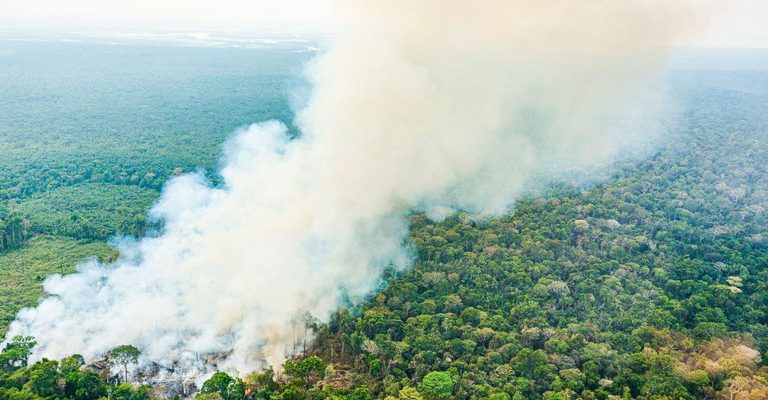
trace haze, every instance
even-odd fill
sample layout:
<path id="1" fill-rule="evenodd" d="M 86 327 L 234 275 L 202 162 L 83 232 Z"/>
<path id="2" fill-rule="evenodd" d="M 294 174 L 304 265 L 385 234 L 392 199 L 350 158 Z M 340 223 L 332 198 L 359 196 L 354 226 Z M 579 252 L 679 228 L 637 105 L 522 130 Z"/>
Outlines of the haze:
<path id="1" fill-rule="evenodd" d="M 323 28 L 338 22 L 338 11 L 330 0 L 224 0 L 213 2 L 202 0 L 166 0 L 162 1 L 144 0 L 111 0 L 107 1 L 91 0 L 74 0 L 65 2 L 56 0 L 0 0 L 0 25 L 5 31 L 24 30 L 77 29 L 158 30 L 190 29 L 237 30 L 259 30 L 269 28 L 289 28 L 296 29 Z M 696 5 L 703 10 L 705 24 L 687 37 L 679 39 L 676 45 L 688 46 L 768 48 L 768 2 L 761 0 L 734 0 L 711 7 Z M 693 21 L 680 21 L 680 24 L 687 24 Z"/>

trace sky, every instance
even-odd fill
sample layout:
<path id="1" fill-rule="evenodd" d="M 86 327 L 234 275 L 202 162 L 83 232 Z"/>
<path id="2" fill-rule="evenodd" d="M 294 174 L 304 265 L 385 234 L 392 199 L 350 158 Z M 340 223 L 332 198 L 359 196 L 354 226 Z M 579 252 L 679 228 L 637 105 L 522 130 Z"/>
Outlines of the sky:
<path id="1" fill-rule="evenodd" d="M 0 0 L 0 30 L 100 29 L 189 30 L 238 30 L 243 31 L 279 28 L 304 29 L 322 29 L 338 21 L 329 0 L 90 0 Z M 768 0 L 722 0 L 716 2 L 717 6 L 709 11 L 705 23 L 693 34 L 675 44 L 682 45 L 718 47 L 751 47 L 768 48 Z"/>
<path id="2" fill-rule="evenodd" d="M 737 47 L 768 48 L 768 0 L 722 0 L 722 8 L 709 17 L 708 25 L 698 37 L 691 39 L 693 45 L 720 47 Z"/>
<path id="3" fill-rule="evenodd" d="M 86 29 L 135 29 L 170 30 L 177 29 L 258 30 L 265 27 L 285 27 L 289 28 L 320 27 L 333 22 L 333 14 L 330 10 L 330 2 L 323 0 L 0 0 L 0 21 L 13 28 L 28 27 L 35 29 L 81 28 Z"/>

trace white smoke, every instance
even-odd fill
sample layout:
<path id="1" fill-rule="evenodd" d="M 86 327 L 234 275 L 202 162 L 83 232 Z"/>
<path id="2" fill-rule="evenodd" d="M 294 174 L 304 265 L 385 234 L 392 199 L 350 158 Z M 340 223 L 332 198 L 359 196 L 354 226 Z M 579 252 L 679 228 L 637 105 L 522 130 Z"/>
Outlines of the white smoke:
<path id="1" fill-rule="evenodd" d="M 503 213 L 529 184 L 573 168 L 593 166 L 611 159 L 626 146 L 645 143 L 657 129 L 653 122 L 658 108 L 659 51 L 649 45 L 664 44 L 685 8 L 673 1 L 487 0 L 476 2 L 425 0 L 374 0 L 344 8 L 347 23 L 337 30 L 333 46 L 310 65 L 309 75 L 315 89 L 298 119 L 303 135 L 291 141 L 279 122 L 257 124 L 240 131 L 225 147 L 222 187 L 211 187 L 201 175 L 186 175 L 170 181 L 153 213 L 165 222 L 162 235 L 122 245 L 122 258 L 110 265 L 85 263 L 75 275 L 49 277 L 44 286 L 51 295 L 34 308 L 21 311 L 8 336 L 23 334 L 37 337 L 36 356 L 59 357 L 78 352 L 89 358 L 126 342 L 142 348 L 146 360 L 195 366 L 203 354 L 225 354 L 225 363 L 245 372 L 260 367 L 262 360 L 279 365 L 294 348 L 296 316 L 306 312 L 325 320 L 345 298 L 358 299 L 373 289 L 383 267 L 405 268 L 411 260 L 403 244 L 408 229 L 406 215 L 411 210 L 461 209 L 474 213 Z"/>

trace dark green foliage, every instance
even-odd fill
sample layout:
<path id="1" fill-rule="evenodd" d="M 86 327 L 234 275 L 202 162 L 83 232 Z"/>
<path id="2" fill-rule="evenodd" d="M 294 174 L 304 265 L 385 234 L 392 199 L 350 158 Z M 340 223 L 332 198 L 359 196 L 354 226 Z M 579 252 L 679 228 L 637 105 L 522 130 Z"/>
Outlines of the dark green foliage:
<path id="1" fill-rule="evenodd" d="M 17 213 L 9 211 L 8 209 L 0 206 L 0 254 L 21 246 L 30 236 L 29 222 Z"/>
<path id="2" fill-rule="evenodd" d="M 96 400 L 104 398 L 109 395 L 112 400 L 148 400 L 154 396 L 151 388 L 147 386 L 136 387 L 129 385 L 122 385 L 112 386 L 106 382 L 98 375 L 92 372 L 81 370 L 83 363 L 83 357 L 76 355 L 64 358 L 60 362 L 43 359 L 31 365 L 27 366 L 29 351 L 35 344 L 34 339 L 27 337 L 16 337 L 11 340 L 0 354 L 0 399 L 7 400 L 25 399 L 36 400 L 46 399 L 69 400 Z"/>
<path id="3" fill-rule="evenodd" d="M 66 236 L 78 239 L 97 240 L 106 240 L 116 234 L 139 236 L 143 235 L 148 223 L 145 212 L 158 197 L 158 191 L 134 186 L 87 183 L 52 190 L 37 194 L 19 203 L 14 210 L 24 216 L 32 232 L 53 235 Z"/>
<path id="4" fill-rule="evenodd" d="M 111 392 L 110 399 L 115 400 L 131 400 L 133 394 L 133 387 L 129 384 L 122 384 L 114 387 Z"/>
<path id="5" fill-rule="evenodd" d="M 292 380 L 304 382 L 305 387 L 309 387 L 324 377 L 326 367 L 326 363 L 321 358 L 314 356 L 303 358 L 304 359 L 286 361 L 284 368 L 285 374 Z"/>
<path id="6" fill-rule="evenodd" d="M 55 397 L 63 394 L 63 388 L 59 384 L 59 372 L 58 363 L 54 361 L 43 360 L 31 366 L 29 374 L 29 380 L 25 387 L 38 396 L 43 397 Z"/>
<path id="7" fill-rule="evenodd" d="M 244 398 L 245 394 L 245 385 L 240 379 L 234 378 L 223 372 L 216 372 L 213 376 L 206 381 L 203 385 L 198 396 L 199 397 L 206 394 L 218 394 L 224 400 L 240 400 Z"/>
<path id="8" fill-rule="evenodd" d="M 60 361 L 59 366 L 61 373 L 65 376 L 72 372 L 76 372 L 83 366 L 85 362 L 84 358 L 80 355 L 72 355 L 64 358 Z"/>
<path id="9" fill-rule="evenodd" d="M 75 400 L 96 400 L 106 395 L 107 391 L 105 382 L 96 375 L 95 374 L 86 372 L 79 374 L 75 381 Z"/>
<path id="10" fill-rule="evenodd" d="M 15 336 L 7 343 L 0 354 L 0 370 L 8 372 L 25 366 L 31 350 L 36 344 L 35 338 L 29 337 Z"/>
<path id="11" fill-rule="evenodd" d="M 445 372 L 438 372 L 434 371 L 427 374 L 423 379 L 419 386 L 419 390 L 426 400 L 444 400 L 450 398 L 452 393 L 454 384 L 450 375 Z"/>

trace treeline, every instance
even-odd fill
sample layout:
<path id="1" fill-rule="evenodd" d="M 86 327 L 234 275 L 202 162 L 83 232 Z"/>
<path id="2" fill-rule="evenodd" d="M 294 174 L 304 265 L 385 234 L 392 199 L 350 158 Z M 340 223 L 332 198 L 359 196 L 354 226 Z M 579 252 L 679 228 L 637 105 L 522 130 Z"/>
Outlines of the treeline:
<path id="1" fill-rule="evenodd" d="M 104 359 L 88 363 L 78 354 L 58 360 L 43 359 L 30 365 L 28 361 L 31 350 L 36 344 L 34 338 L 18 336 L 9 341 L 0 354 L 0 400 L 96 400 L 105 399 L 128 400 L 143 400 L 158 399 L 170 395 L 161 388 L 154 388 L 148 385 L 132 382 L 129 367 L 138 363 L 141 352 L 131 345 L 123 345 L 110 350 Z M 244 399 L 285 400 L 316 399 L 357 400 L 371 400 L 371 394 L 365 384 L 350 385 L 344 381 L 345 371 L 339 371 L 318 356 L 310 356 L 300 359 L 286 361 L 278 374 L 271 367 L 242 379 L 223 372 L 216 372 L 202 384 L 195 397 L 199 400 L 240 400 Z M 426 375 L 417 387 L 406 387 L 400 391 L 401 398 L 410 400 L 425 399 L 444 400 L 449 398 L 454 384 L 449 373 L 433 372 Z M 174 399 L 190 395 L 190 393 L 176 393 Z"/>
<path id="2" fill-rule="evenodd" d="M 147 211 L 159 196 L 159 192 L 134 186 L 127 186 L 89 183 L 56 189 L 49 192 L 36 194 L 29 199 L 16 204 L 15 210 L 29 220 L 30 229 L 35 233 L 68 237 L 85 240 L 106 240 L 116 234 L 142 236 L 152 224 L 145 215 Z"/>
<path id="3" fill-rule="evenodd" d="M 108 368 L 100 369 L 86 364 L 82 356 L 76 355 L 64 358 L 59 361 L 44 359 L 28 366 L 29 353 L 36 343 L 32 337 L 15 337 L 7 344 L 0 355 L 0 400 L 36 400 L 49 399 L 94 400 L 103 399 L 126 400 L 148 400 L 153 397 L 154 390 L 150 386 L 133 384 L 128 381 L 127 373 L 122 380 L 118 374 L 113 375 Z M 139 354 L 137 349 L 130 346 L 121 346 L 110 352 L 108 363 L 119 368 L 130 363 L 135 363 Z"/>
<path id="4" fill-rule="evenodd" d="M 147 211 L 160 195 L 158 191 L 131 186 L 125 186 L 91 183 L 60 188 L 47 192 L 39 193 L 24 201 L 11 203 L 12 209 L 5 207 L 0 208 L 0 253 L 17 248 L 33 235 L 46 235 L 67 237 L 85 241 L 104 241 L 115 235 L 128 235 L 141 237 L 156 224 L 145 216 Z"/>
<path id="5" fill-rule="evenodd" d="M 317 399 L 352 400 L 371 400 L 373 395 L 361 379 L 357 384 L 347 381 L 349 371 L 340 371 L 316 355 L 288 361 L 283 365 L 282 374 L 276 374 L 271 367 L 262 372 L 250 375 L 244 379 L 231 376 L 224 372 L 218 372 L 205 382 L 196 397 L 197 400 L 240 400 L 244 399 L 259 400 L 294 400 Z M 429 372 L 416 387 L 405 386 L 397 394 L 399 399 L 408 400 L 446 400 L 452 397 L 454 382 L 451 374 L 444 372 Z M 386 400 L 395 400 L 390 395 Z"/>
<path id="6" fill-rule="evenodd" d="M 106 183 L 120 185 L 130 185 L 159 190 L 168 178 L 181 172 L 182 168 L 177 166 L 169 165 L 155 172 L 142 166 L 105 166 L 96 162 L 83 165 L 53 165 L 37 168 L 33 165 L 26 171 L 18 171 L 18 174 L 6 175 L 5 179 L 0 179 L 0 200 L 25 199 L 36 193 L 48 191 L 81 183 Z"/>
<path id="7" fill-rule="evenodd" d="M 17 214 L 10 211 L 6 208 L 0 207 L 0 253 L 17 248 L 23 244 L 30 236 L 29 222 Z"/>

